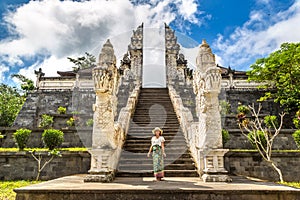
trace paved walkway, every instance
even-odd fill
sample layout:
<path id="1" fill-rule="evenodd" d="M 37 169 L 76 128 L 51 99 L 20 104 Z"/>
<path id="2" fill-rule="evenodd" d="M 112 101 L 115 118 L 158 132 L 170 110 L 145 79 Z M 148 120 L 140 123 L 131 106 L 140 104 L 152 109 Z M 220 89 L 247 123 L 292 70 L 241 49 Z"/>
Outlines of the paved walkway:
<path id="1" fill-rule="evenodd" d="M 252 180 L 245 178 L 236 176 L 232 176 L 233 182 L 229 183 L 204 183 L 198 178 L 171 177 L 165 178 L 165 181 L 157 182 L 152 178 L 118 178 L 112 183 L 84 183 L 83 180 L 86 175 L 76 175 L 72 176 L 69 176 L 42 183 L 21 188 L 16 190 L 18 194 L 17 199 L 30 199 L 32 198 L 39 199 L 37 196 L 30 196 L 26 198 L 23 197 L 32 194 L 48 194 L 49 196 L 44 196 L 40 199 L 50 199 L 51 193 L 55 193 L 55 197 L 56 199 L 59 192 L 64 193 L 64 199 L 78 199 L 76 198 L 66 197 L 66 194 L 76 193 L 76 197 L 80 200 L 79 196 L 85 193 L 89 194 L 93 193 L 93 196 L 85 199 L 113 199 L 117 197 L 118 193 L 124 197 L 125 194 L 130 195 L 130 191 L 132 191 L 131 197 L 126 195 L 126 199 L 152 199 L 151 193 L 154 194 L 160 194 L 171 195 L 178 194 L 172 199 L 196 199 L 200 194 L 207 199 L 267 199 L 288 199 L 295 200 L 300 199 L 300 189 L 284 186 L 278 184 L 256 180 Z M 97 196 L 101 193 L 101 198 Z M 210 197 L 213 193 L 214 198 Z M 194 196 L 190 196 L 191 192 Z M 270 198 L 266 198 L 269 194 Z M 223 196 L 227 194 L 226 198 Z M 245 198 L 242 197 L 246 194 Z"/>

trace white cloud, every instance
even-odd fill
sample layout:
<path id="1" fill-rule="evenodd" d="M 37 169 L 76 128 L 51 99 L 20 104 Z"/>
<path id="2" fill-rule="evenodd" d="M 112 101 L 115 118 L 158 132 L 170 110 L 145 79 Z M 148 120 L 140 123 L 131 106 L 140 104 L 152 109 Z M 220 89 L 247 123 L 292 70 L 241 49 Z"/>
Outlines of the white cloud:
<path id="1" fill-rule="evenodd" d="M 52 56 L 48 58 L 41 62 L 34 63 L 34 64 L 28 67 L 20 69 L 19 73 L 31 79 L 32 80 L 36 81 L 36 77 L 34 73 L 34 70 L 39 70 L 37 69 L 42 68 L 44 73 L 48 76 L 50 77 L 53 76 L 57 76 L 57 70 L 62 71 L 67 71 L 73 68 L 73 64 L 70 62 L 65 58 L 58 58 L 54 56 Z"/>
<path id="2" fill-rule="evenodd" d="M 300 42 L 300 26 L 297 25 L 300 24 L 300 1 L 297 1 L 287 10 L 270 15 L 266 15 L 263 10 L 252 11 L 250 14 L 249 20 L 241 27 L 236 28 L 229 38 L 225 39 L 223 35 L 219 35 L 217 40 L 214 42 L 213 46 L 217 54 L 222 57 L 224 63 L 233 67 L 245 70 L 258 58 L 263 57 L 279 48 L 281 43 L 288 42 Z"/>
<path id="3" fill-rule="evenodd" d="M 78 1 L 43 0 L 39 1 L 31 1 L 5 14 L 4 20 L 12 36 L 4 39 L 0 43 L 0 63 L 4 63 L 11 68 L 17 65 L 22 67 L 20 73 L 33 77 L 33 69 L 41 68 L 45 71 L 47 76 L 54 75 L 56 71 L 66 69 L 68 60 L 65 57 L 72 57 L 82 55 L 86 52 L 91 52 L 97 56 L 102 45 L 108 38 L 116 38 L 111 40 L 116 49 L 117 57 L 120 57 L 126 50 L 130 37 L 121 40 L 120 44 L 114 43 L 122 38 L 134 29 L 144 21 L 148 26 L 153 27 L 160 26 L 164 21 L 168 24 L 176 19 L 178 16 L 187 20 L 191 23 L 198 23 L 196 16 L 197 9 L 197 1 L 191 0 L 172 0 L 154 1 L 151 3 L 132 4 L 130 0 L 122 0 L 106 1 L 102 0 Z M 38 62 L 30 66 L 26 66 L 26 60 L 34 59 L 38 54 L 48 58 L 42 62 Z M 183 8 L 178 10 L 171 8 L 174 4 Z"/>
<path id="4" fill-rule="evenodd" d="M 4 73 L 10 70 L 9 69 L 7 66 L 1 65 L 0 66 L 0 81 L 3 81 L 4 79 Z"/>

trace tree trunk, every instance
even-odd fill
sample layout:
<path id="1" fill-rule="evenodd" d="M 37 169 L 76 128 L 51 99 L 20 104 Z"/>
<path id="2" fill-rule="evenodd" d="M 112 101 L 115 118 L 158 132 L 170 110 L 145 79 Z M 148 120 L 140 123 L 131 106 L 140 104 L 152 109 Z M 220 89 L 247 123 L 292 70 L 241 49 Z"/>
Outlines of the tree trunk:
<path id="1" fill-rule="evenodd" d="M 282 173 L 280 169 L 272 162 L 270 160 L 272 167 L 273 165 L 273 167 L 277 172 L 279 176 L 280 180 L 281 184 L 282 183 L 284 182 Z"/>

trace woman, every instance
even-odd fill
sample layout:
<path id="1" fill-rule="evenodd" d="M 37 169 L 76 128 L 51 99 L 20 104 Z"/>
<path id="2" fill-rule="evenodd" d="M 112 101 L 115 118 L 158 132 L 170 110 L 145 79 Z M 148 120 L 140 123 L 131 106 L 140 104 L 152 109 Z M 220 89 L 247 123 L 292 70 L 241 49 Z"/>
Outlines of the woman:
<path id="1" fill-rule="evenodd" d="M 166 156 L 164 149 L 164 144 L 165 140 L 163 136 L 162 135 L 163 131 L 158 127 L 152 130 L 152 131 L 155 136 L 152 137 L 151 142 L 151 146 L 150 148 L 147 156 L 150 157 L 151 150 L 154 153 L 152 154 L 153 158 L 153 164 L 154 176 L 155 176 L 157 181 L 161 181 L 164 176 L 164 162 L 163 157 L 167 157 Z"/>

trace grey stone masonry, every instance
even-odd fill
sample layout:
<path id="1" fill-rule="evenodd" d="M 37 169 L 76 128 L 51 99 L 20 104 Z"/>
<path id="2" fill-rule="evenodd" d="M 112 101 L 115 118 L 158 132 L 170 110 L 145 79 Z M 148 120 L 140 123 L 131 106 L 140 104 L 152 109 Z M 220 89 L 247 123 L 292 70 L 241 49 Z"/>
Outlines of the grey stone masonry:
<path id="1" fill-rule="evenodd" d="M 257 152 L 244 152 L 230 151 L 225 154 L 225 168 L 232 174 L 254 177 L 262 179 L 274 181 L 279 179 L 278 178 L 277 174 L 272 167 L 265 162 Z M 34 179 L 36 176 L 37 163 L 28 152 L 0 152 L 0 180 Z M 63 152 L 61 157 L 56 158 L 43 170 L 41 178 L 43 180 L 47 180 L 68 175 L 81 173 L 86 174 L 90 167 L 90 154 L 87 152 Z M 283 152 L 279 153 L 274 151 L 273 158 L 282 170 L 285 181 L 300 181 L 299 170 L 300 172 L 300 152 L 288 152 L 290 153 Z M 46 152 L 44 155 L 47 158 Z"/>
<path id="2" fill-rule="evenodd" d="M 64 117 L 67 119 L 72 116 L 71 114 L 75 112 L 86 115 L 90 115 L 92 118 L 92 105 L 95 100 L 95 93 L 91 90 L 82 90 L 74 89 L 73 91 L 69 90 L 38 90 L 28 94 L 26 101 L 24 104 L 15 121 L 13 127 L 20 127 L 37 128 L 43 114 L 53 115 L 57 114 L 57 109 L 61 106 L 67 108 L 67 112 L 70 116 L 65 115 Z M 61 126 L 57 128 L 62 128 Z"/>
<path id="3" fill-rule="evenodd" d="M 29 152 L 21 151 L 23 152 L 0 152 L 0 180 L 31 180 L 36 178 L 37 172 L 37 163 L 34 159 Z M 52 160 L 44 169 L 41 174 L 41 180 L 48 180 L 60 177 L 69 175 L 82 173 L 86 173 L 90 167 L 90 154 L 86 152 L 62 152 L 62 157 L 57 157 Z M 43 158 L 43 162 L 51 157 L 47 156 L 47 151 L 42 153 Z"/>
<path id="4" fill-rule="evenodd" d="M 229 151 L 225 156 L 225 165 L 226 169 L 230 171 L 231 174 L 241 175 L 245 176 L 254 177 L 261 179 L 276 181 L 279 181 L 279 177 L 275 170 L 272 167 L 272 166 L 262 159 L 258 152 L 239 152 Z M 277 163 L 278 167 L 282 170 L 284 181 L 300 181 L 299 170 L 300 172 L 300 152 L 273 152 L 273 160 Z"/>

